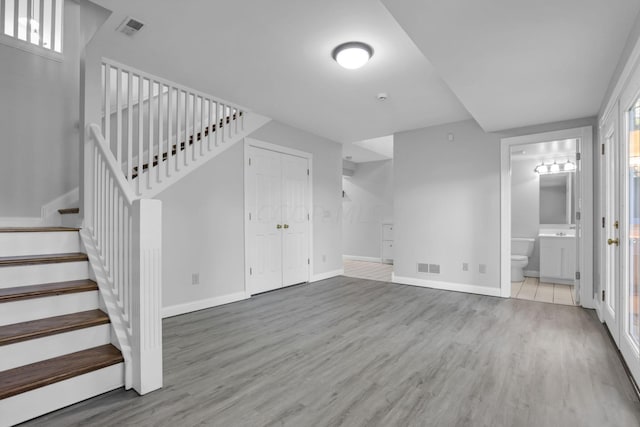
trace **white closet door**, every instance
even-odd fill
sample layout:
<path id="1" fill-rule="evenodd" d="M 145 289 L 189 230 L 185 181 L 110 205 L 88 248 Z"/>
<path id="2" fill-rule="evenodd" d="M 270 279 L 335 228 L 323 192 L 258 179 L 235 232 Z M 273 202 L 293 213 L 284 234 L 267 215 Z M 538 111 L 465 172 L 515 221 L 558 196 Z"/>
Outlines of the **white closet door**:
<path id="1" fill-rule="evenodd" d="M 266 150 L 249 147 L 250 162 L 247 187 L 250 218 L 248 231 L 250 244 L 248 252 L 251 271 L 247 287 L 250 294 L 254 294 L 282 287 L 282 228 L 281 215 L 282 197 L 282 177 L 281 154 Z"/>
<path id="2" fill-rule="evenodd" d="M 309 211 L 308 202 L 309 198 L 308 189 L 308 160 L 303 158 L 290 155 L 282 154 L 282 179 L 283 199 L 282 216 L 283 226 L 283 286 L 287 286 L 308 281 L 309 261 Z"/>

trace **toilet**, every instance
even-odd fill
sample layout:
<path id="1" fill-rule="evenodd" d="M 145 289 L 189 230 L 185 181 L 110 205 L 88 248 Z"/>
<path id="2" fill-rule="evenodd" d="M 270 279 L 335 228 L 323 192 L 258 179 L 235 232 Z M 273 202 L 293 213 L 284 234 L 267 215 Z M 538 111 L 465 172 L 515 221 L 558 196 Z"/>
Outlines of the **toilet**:
<path id="1" fill-rule="evenodd" d="M 528 264 L 530 255 L 532 254 L 535 240 L 534 238 L 511 238 L 511 282 L 524 281 L 524 269 Z"/>

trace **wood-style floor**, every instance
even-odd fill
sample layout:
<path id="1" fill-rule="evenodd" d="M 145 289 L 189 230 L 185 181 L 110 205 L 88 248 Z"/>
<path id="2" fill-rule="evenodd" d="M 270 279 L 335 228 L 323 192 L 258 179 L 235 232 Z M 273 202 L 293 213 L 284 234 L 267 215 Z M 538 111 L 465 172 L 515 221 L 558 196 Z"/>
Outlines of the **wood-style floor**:
<path id="1" fill-rule="evenodd" d="M 390 282 L 393 270 L 393 265 L 381 263 L 373 262 L 349 260 L 345 259 L 343 262 L 344 268 L 344 275 L 350 277 Z"/>
<path id="2" fill-rule="evenodd" d="M 117 390 L 38 419 L 28 424 L 40 426 L 276 426 L 518 426 L 640 426 L 640 406 L 609 338 L 593 312 L 574 307 L 466 294 L 341 277 L 306 285 L 302 285 L 265 294 L 240 302 L 164 320 L 164 388 L 139 398 L 134 391 Z"/>

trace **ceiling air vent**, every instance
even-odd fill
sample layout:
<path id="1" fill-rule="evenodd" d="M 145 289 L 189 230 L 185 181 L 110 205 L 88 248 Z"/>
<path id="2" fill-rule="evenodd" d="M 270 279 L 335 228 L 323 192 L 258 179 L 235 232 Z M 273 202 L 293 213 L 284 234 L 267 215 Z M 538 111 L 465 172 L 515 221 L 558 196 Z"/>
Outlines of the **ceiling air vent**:
<path id="1" fill-rule="evenodd" d="M 131 17 L 127 17 L 118 28 L 118 32 L 119 31 L 127 35 L 131 36 L 138 32 L 144 25 L 143 23 Z"/>

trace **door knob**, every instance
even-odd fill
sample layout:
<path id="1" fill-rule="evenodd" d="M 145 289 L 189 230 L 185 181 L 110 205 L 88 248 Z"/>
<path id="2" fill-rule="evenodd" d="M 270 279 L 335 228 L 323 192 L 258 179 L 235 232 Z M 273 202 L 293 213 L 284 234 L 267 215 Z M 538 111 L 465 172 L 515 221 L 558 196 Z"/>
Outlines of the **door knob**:
<path id="1" fill-rule="evenodd" d="M 619 245 L 619 241 L 616 237 L 616 239 L 612 239 L 610 237 L 607 241 L 608 245 L 614 245 L 614 243 L 617 247 Z"/>
<path id="2" fill-rule="evenodd" d="M 288 224 L 284 224 L 284 228 L 287 229 L 289 228 L 289 225 Z"/>
<path id="3" fill-rule="evenodd" d="M 281 224 L 277 224 L 276 228 L 279 229 L 283 228 L 282 227 L 282 225 Z"/>

